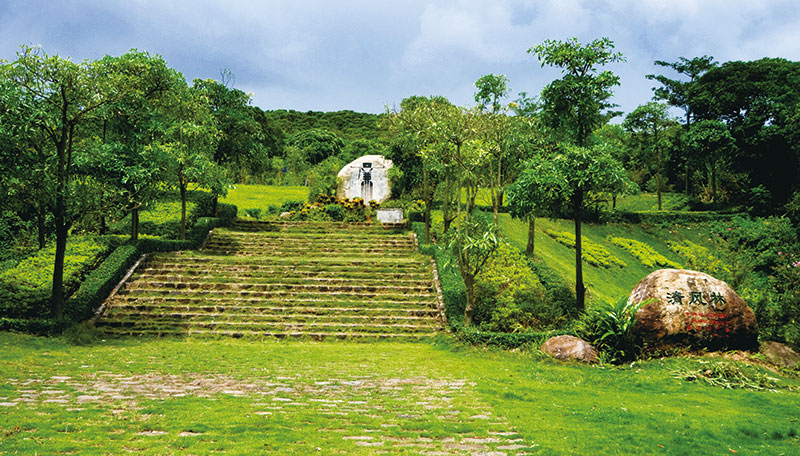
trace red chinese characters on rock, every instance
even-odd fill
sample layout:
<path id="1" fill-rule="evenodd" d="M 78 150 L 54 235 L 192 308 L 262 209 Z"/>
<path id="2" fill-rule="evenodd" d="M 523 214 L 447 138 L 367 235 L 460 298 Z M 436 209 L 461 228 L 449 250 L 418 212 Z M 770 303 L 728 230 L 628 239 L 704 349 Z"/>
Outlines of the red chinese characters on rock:
<path id="1" fill-rule="evenodd" d="M 722 333 L 730 333 L 730 326 L 729 317 L 723 313 L 713 312 L 696 312 L 686 311 L 686 330 L 691 331 L 710 331 Z"/>

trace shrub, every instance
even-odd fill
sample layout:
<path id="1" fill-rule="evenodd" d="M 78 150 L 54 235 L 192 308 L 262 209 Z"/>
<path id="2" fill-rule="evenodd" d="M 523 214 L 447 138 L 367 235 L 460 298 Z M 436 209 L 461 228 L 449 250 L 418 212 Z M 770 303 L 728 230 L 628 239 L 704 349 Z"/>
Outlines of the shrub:
<path id="1" fill-rule="evenodd" d="M 545 291 L 537 276 L 529 267 L 525 258 L 518 250 L 505 243 L 501 243 L 498 248 L 483 268 L 476 278 L 476 296 L 474 320 L 483 330 L 504 332 L 519 332 L 531 328 L 540 328 L 548 326 L 559 317 L 551 314 L 545 300 Z"/>
<path id="2" fill-rule="evenodd" d="M 593 266 L 608 268 L 615 265 L 621 267 L 625 267 L 626 263 L 614 256 L 604 247 L 590 241 L 582 236 L 582 259 Z M 567 232 L 561 232 L 547 229 L 546 233 L 561 244 L 571 248 L 575 248 L 575 238 L 574 234 Z"/>
<path id="3" fill-rule="evenodd" d="M 694 243 L 688 240 L 684 240 L 680 242 L 666 241 L 670 249 L 685 260 L 685 264 L 688 269 L 700 271 L 716 277 L 727 277 L 730 273 L 730 269 L 720 260 L 710 253 L 709 249 L 703 246 Z"/>
<path id="4" fill-rule="evenodd" d="M 327 213 L 331 220 L 336 221 L 343 221 L 345 216 L 345 212 L 342 206 L 338 204 L 329 204 L 325 206 L 325 212 Z"/>
<path id="5" fill-rule="evenodd" d="M 298 211 L 304 206 L 305 202 L 297 200 L 291 201 L 286 201 L 281 204 L 280 209 L 280 213 Z"/>
<path id="6" fill-rule="evenodd" d="M 654 268 L 658 266 L 676 269 L 680 269 L 681 265 L 668 259 L 664 256 L 657 252 L 647 244 L 637 240 L 608 236 L 607 240 L 613 244 L 618 246 L 626 250 L 639 260 L 643 264 L 649 268 Z"/>
<path id="7" fill-rule="evenodd" d="M 0 315 L 11 318 L 39 318 L 49 315 L 49 299 L 52 293 L 53 268 L 55 255 L 55 244 L 50 245 L 21 261 L 15 266 L 0 273 Z M 99 263 L 110 249 L 112 243 L 107 239 L 88 236 L 83 237 L 73 236 L 68 239 L 64 263 L 64 292 L 67 297 L 76 290 L 84 276 Z"/>
<path id="8" fill-rule="evenodd" d="M 249 209 L 245 209 L 245 213 L 246 215 L 255 219 L 259 219 L 261 217 L 261 213 L 262 213 L 261 209 L 255 208 L 251 208 Z"/>
<path id="9" fill-rule="evenodd" d="M 628 303 L 625 297 L 612 304 L 603 302 L 586 312 L 576 323 L 575 329 L 579 336 L 587 340 L 603 353 L 608 362 L 619 363 L 635 358 L 637 346 L 633 331 L 636 312 L 649 301 L 638 303 Z"/>

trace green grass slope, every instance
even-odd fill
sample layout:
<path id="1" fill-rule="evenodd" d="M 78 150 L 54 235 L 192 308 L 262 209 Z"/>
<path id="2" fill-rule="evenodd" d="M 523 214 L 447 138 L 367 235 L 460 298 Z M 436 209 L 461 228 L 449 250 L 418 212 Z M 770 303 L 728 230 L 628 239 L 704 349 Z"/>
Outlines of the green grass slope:
<path id="1" fill-rule="evenodd" d="M 666 241 L 678 241 L 687 240 L 717 250 L 707 232 L 700 226 L 676 226 L 670 229 L 654 226 L 646 227 L 623 224 L 598 224 L 584 223 L 583 228 L 584 238 L 607 249 L 611 254 L 627 265 L 623 267 L 613 266 L 606 268 L 591 265 L 584 261 L 584 282 L 589 292 L 589 301 L 598 300 L 613 302 L 628 295 L 634 286 L 647 275 L 660 267 L 647 267 L 627 250 L 611 243 L 606 238 L 611 236 L 637 240 L 646 244 L 669 260 L 683 265 L 685 261 L 669 249 Z M 574 223 L 570 220 L 558 220 L 541 218 L 536 220 L 535 254 L 573 286 L 575 282 L 575 255 L 573 249 L 559 243 L 545 232 L 553 231 L 574 233 Z M 500 214 L 499 220 L 502 234 L 510 243 L 523 251 L 527 243 L 527 222 L 513 219 L 507 214 Z"/>
<path id="2" fill-rule="evenodd" d="M 245 216 L 246 209 L 259 209 L 265 212 L 270 205 L 279 205 L 286 201 L 307 201 L 309 191 L 308 187 L 302 186 L 284 186 L 254 185 L 236 184 L 228 192 L 227 196 L 219 201 L 229 204 L 237 205 L 239 217 Z"/>

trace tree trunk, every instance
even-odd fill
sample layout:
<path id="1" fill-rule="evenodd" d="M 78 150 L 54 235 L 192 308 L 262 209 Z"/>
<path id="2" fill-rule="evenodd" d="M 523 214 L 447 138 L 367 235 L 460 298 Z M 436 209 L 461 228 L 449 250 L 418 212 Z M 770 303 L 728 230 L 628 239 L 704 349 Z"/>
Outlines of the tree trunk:
<path id="1" fill-rule="evenodd" d="M 431 243 L 430 231 L 431 223 L 431 207 L 433 200 L 433 196 L 434 192 L 430 190 L 430 181 L 429 174 L 427 167 L 423 166 L 423 184 L 425 199 L 424 219 L 425 227 L 425 243 Z"/>
<path id="2" fill-rule="evenodd" d="M 64 302 L 63 281 L 64 264 L 67 236 L 67 229 L 65 221 L 65 204 L 63 191 L 58 191 L 56 198 L 55 211 L 54 215 L 56 236 L 56 247 L 53 274 L 53 282 L 51 300 L 51 313 L 53 318 L 58 319 L 63 317 Z"/>
<path id="3" fill-rule="evenodd" d="M 212 204 L 211 217 L 215 217 L 217 216 L 218 206 L 218 202 L 219 196 L 215 194 Z"/>
<path id="4" fill-rule="evenodd" d="M 617 199 L 617 195 L 612 195 L 612 210 L 615 210 L 616 208 Z"/>
<path id="5" fill-rule="evenodd" d="M 131 212 L 131 241 L 138 241 L 139 225 L 139 208 L 134 208 Z"/>
<path id="6" fill-rule="evenodd" d="M 582 208 L 583 193 L 578 190 L 574 204 L 575 239 L 576 255 L 575 261 L 576 265 L 576 309 L 582 313 L 585 309 L 585 287 L 583 282 L 582 267 L 582 236 L 581 232 L 582 216 L 581 208 Z"/>
<path id="7" fill-rule="evenodd" d="M 526 255 L 533 255 L 534 251 L 535 235 L 535 217 L 530 217 L 528 225 L 528 237 L 527 241 L 526 252 L 525 250 Z"/>
<path id="8" fill-rule="evenodd" d="M 179 185 L 180 189 L 181 203 L 181 212 L 180 235 L 180 239 L 185 241 L 186 227 L 186 198 L 187 184 L 182 179 Z"/>
<path id="9" fill-rule="evenodd" d="M 464 326 L 471 326 L 473 321 L 474 307 L 474 294 L 475 282 L 474 278 L 468 274 L 464 274 L 464 279 L 466 291 L 466 304 L 464 314 Z"/>

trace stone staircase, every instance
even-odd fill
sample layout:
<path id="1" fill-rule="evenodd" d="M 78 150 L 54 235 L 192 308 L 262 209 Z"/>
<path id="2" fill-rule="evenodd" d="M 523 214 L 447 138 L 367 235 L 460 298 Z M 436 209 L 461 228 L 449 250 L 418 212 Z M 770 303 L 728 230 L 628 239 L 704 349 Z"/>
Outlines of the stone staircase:
<path id="1" fill-rule="evenodd" d="M 418 338 L 432 336 L 443 327 L 440 314 L 440 303 L 430 259 L 417 253 L 413 238 L 398 229 L 369 224 L 294 222 L 263 222 L 236 220 L 231 228 L 216 228 L 199 251 L 174 252 L 155 254 L 142 261 L 118 291 L 108 299 L 104 313 L 96 320 L 96 325 L 109 334 L 132 335 L 164 335 L 209 334 L 237 336 L 256 335 L 281 337 L 340 338 Z"/>

